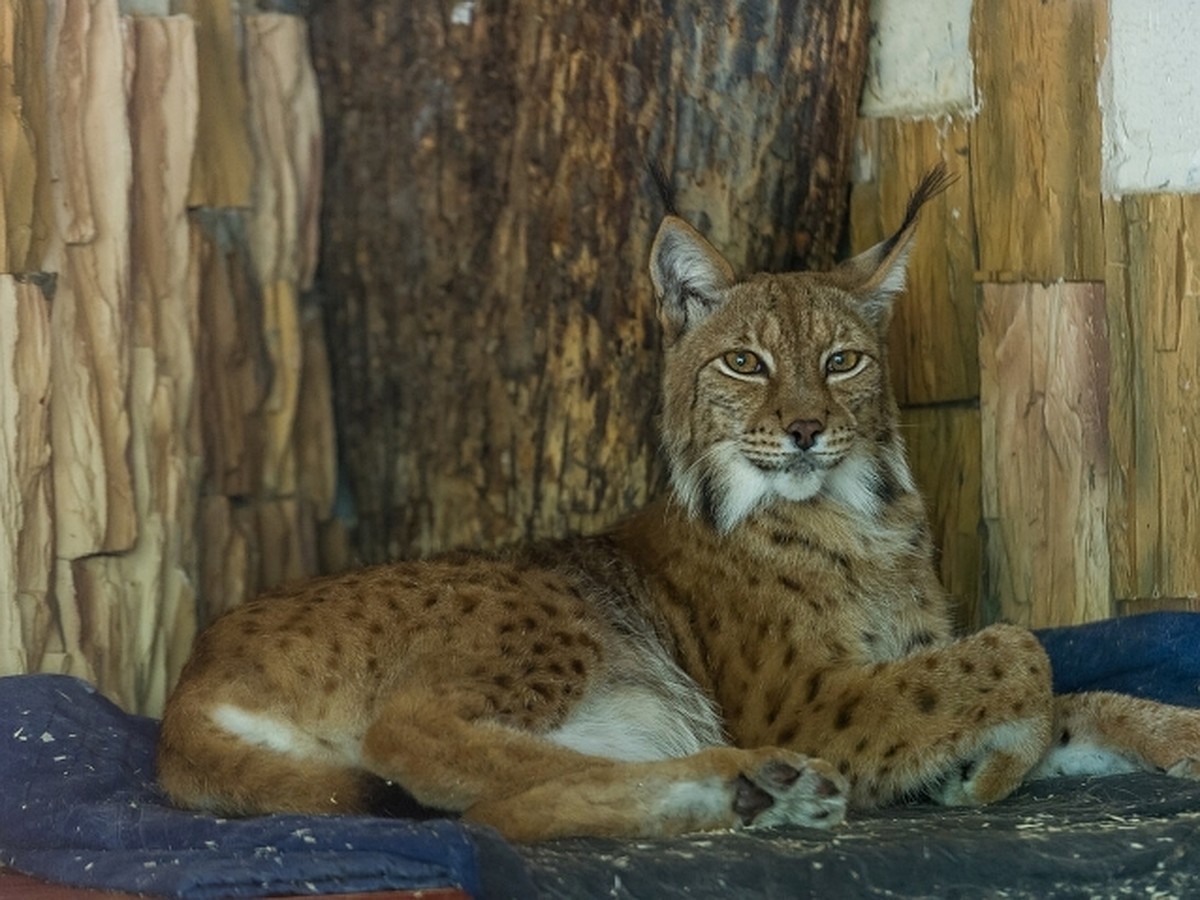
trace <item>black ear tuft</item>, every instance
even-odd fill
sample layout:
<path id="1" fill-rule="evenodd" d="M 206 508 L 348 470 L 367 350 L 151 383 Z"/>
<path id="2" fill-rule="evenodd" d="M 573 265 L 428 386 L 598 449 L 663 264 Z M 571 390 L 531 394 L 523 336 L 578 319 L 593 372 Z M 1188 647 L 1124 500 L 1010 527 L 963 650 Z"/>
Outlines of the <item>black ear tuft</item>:
<path id="1" fill-rule="evenodd" d="M 678 215 L 676 203 L 676 192 L 674 184 L 663 167 L 660 163 L 647 160 L 646 167 L 666 215 L 674 216 Z"/>
<path id="2" fill-rule="evenodd" d="M 911 234 L 915 227 L 920 210 L 928 202 L 942 193 L 958 180 L 958 175 L 949 173 L 944 163 L 939 163 L 924 175 L 910 196 L 906 206 L 904 219 L 897 231 L 881 245 L 885 255 L 906 235 Z"/>
<path id="3" fill-rule="evenodd" d="M 957 180 L 957 176 L 949 174 L 942 163 L 926 173 L 910 196 L 901 225 L 890 237 L 843 263 L 827 275 L 829 280 L 857 296 L 862 314 L 882 332 L 890 323 L 892 305 L 896 296 L 903 291 L 906 281 L 906 269 L 919 214 L 924 205 L 942 193 Z"/>

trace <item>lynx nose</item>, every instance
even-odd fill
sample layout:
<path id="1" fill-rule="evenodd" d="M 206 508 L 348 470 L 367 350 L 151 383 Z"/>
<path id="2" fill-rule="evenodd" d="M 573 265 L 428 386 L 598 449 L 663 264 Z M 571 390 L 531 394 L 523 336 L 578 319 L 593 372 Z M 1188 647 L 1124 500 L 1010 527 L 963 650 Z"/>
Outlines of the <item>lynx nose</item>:
<path id="1" fill-rule="evenodd" d="M 809 450 L 814 446 L 816 438 L 823 432 L 823 422 L 812 419 L 796 420 L 787 426 L 786 430 L 793 438 L 800 449 Z"/>

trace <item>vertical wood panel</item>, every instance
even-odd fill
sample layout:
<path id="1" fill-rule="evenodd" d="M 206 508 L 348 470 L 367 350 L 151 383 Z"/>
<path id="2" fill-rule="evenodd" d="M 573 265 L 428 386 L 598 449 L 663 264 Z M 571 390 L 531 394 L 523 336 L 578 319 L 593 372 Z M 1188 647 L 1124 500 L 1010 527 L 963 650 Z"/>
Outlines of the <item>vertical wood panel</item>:
<path id="1" fill-rule="evenodd" d="M 201 610 L 201 624 L 205 624 L 259 591 L 310 575 L 319 569 L 321 556 L 317 518 L 309 505 L 293 498 L 259 500 L 251 502 L 233 501 L 226 496 L 214 495 L 202 499 L 200 526 L 203 552 L 200 581 L 204 604 Z"/>
<path id="2" fill-rule="evenodd" d="M 257 15 L 244 18 L 250 138 L 256 164 L 252 188 L 253 205 L 247 217 L 247 232 L 256 279 L 263 288 L 263 333 L 271 379 L 264 409 L 265 438 L 263 488 L 270 496 L 291 496 L 297 489 L 297 458 L 293 435 L 299 413 L 301 369 L 304 359 L 298 290 L 311 281 L 316 255 L 316 213 L 319 207 L 321 168 L 321 130 L 315 78 L 306 54 L 307 32 L 303 20 L 284 15 Z"/>
<path id="3" fill-rule="evenodd" d="M 907 290 L 897 305 L 890 336 L 891 371 L 902 413 L 910 460 L 927 504 L 927 512 L 939 552 L 940 579 L 958 602 L 957 623 L 964 630 L 982 625 L 979 604 L 982 544 L 980 537 L 980 422 L 978 409 L 979 377 L 973 220 L 969 170 L 969 128 L 965 119 L 860 119 L 850 221 L 852 249 L 859 251 L 889 236 L 901 221 L 907 199 L 922 175 L 939 162 L 958 178 L 943 195 L 924 207 L 910 264 Z"/>
<path id="4" fill-rule="evenodd" d="M 159 709 L 186 656 L 195 632 L 197 558 L 195 522 L 200 449 L 195 427 L 195 350 L 197 291 L 186 206 L 195 144 L 198 100 L 194 27 L 187 17 L 132 19 L 128 25 L 131 64 L 130 117 L 134 167 L 131 240 L 133 272 L 130 386 L 128 396 L 131 427 L 130 455 L 138 530 L 129 552 L 81 559 L 74 566 L 75 583 L 89 614 L 87 654 L 106 691 L 131 709 Z"/>
<path id="5" fill-rule="evenodd" d="M 202 498 L 200 508 L 201 559 L 200 592 L 203 603 L 201 624 L 206 624 L 244 599 L 258 589 L 256 549 L 249 536 L 237 527 L 233 515 L 233 505 L 229 498 L 220 493 Z"/>
<path id="6" fill-rule="evenodd" d="M 986 284 L 981 288 L 980 329 L 983 509 L 986 534 L 986 577 L 982 595 L 986 619 L 1002 618 L 1034 627 L 1082 622 L 1111 615 L 1107 536 L 1108 468 L 1108 360 L 1103 286 L 1095 284 L 1019 285 Z"/>
<path id="7" fill-rule="evenodd" d="M 303 349 L 298 296 L 294 284 L 288 281 L 280 280 L 265 285 L 262 294 L 263 321 L 261 327 L 267 357 L 265 361 L 270 370 L 269 389 L 262 408 L 264 437 L 262 488 L 270 496 L 291 495 L 296 491 L 297 473 L 296 449 L 292 438 L 298 411 Z"/>
<path id="8" fill-rule="evenodd" d="M 1125 226 L 1125 213 L 1121 199 L 1107 199 L 1105 203 L 1106 270 L 1106 307 L 1110 352 L 1109 421 L 1110 452 L 1108 509 L 1110 566 L 1113 594 L 1116 599 L 1136 597 L 1139 592 L 1138 583 L 1136 505 L 1137 501 L 1135 375 L 1137 355 L 1134 343 L 1135 325 L 1131 317 L 1129 270 L 1129 241 Z"/>
<path id="9" fill-rule="evenodd" d="M 55 560 L 54 583 L 52 590 L 54 613 L 40 653 L 42 660 L 41 670 L 73 675 L 95 683 L 103 691 L 114 697 L 117 693 L 116 686 L 110 686 L 99 678 L 92 664 L 92 618 L 86 605 L 86 594 L 77 589 L 76 561 L 58 556 Z"/>
<path id="10" fill-rule="evenodd" d="M 236 214 L 206 213 L 194 219 L 193 234 L 197 254 L 200 289 L 199 373 L 201 429 L 204 441 L 206 491 L 231 496 L 251 496 L 260 492 L 263 468 L 264 439 L 261 412 L 271 379 L 262 333 L 262 302 L 244 246 L 244 231 Z"/>
<path id="11" fill-rule="evenodd" d="M 979 236 L 979 266 L 986 281 L 1098 281 L 1104 278 L 1104 244 L 1100 194 L 1101 126 L 1097 94 L 1098 64 L 1106 30 L 1105 0 L 1058 0 L 1054 2 L 978 2 L 973 4 L 972 43 L 980 110 L 971 128 L 971 157 L 974 203 Z"/>
<path id="12" fill-rule="evenodd" d="M 130 427 L 126 401 L 129 375 L 129 202 L 131 154 L 125 107 L 124 45 L 116 0 L 76 3 L 57 0 L 49 4 L 48 34 L 51 161 L 55 192 L 57 250 L 50 253 L 61 274 L 52 309 L 53 363 L 51 415 L 58 554 L 68 558 L 129 549 L 137 532 L 128 459 Z"/>
<path id="13" fill-rule="evenodd" d="M 986 536 L 983 622 L 1003 616 L 1034 622 L 1069 622 L 1107 613 L 1111 596 L 1120 612 L 1196 607 L 1200 593 L 1200 396 L 1200 278 L 1197 198 L 1153 194 L 1100 200 L 1101 127 L 1096 89 L 1107 38 L 1107 4 L 1102 0 L 1070 2 L 973 4 L 972 43 L 979 107 L 962 147 L 970 170 L 971 219 L 977 234 L 977 279 L 989 283 L 980 315 Z M 912 159 L 939 155 L 925 145 L 948 134 L 946 123 L 883 121 L 863 123 L 860 147 L 864 171 L 854 189 L 852 230 L 857 247 L 882 233 L 872 219 L 883 206 L 875 179 L 911 178 Z M 900 319 L 893 361 L 900 395 L 908 403 L 937 401 L 965 367 L 951 338 Z M 1108 467 L 1094 465 L 1094 453 L 1071 448 L 1088 442 L 1089 421 L 1059 396 L 1074 390 L 1088 408 L 1084 358 L 1091 354 L 1099 385 L 1107 361 Z M 1108 359 L 1066 336 L 1096 331 L 1084 308 L 1099 321 L 1087 284 L 1039 288 L 1035 284 L 1104 281 Z M 929 488 L 932 518 L 954 514 L 941 484 Z M 1104 590 L 1096 534 L 1107 529 L 1108 591 Z M 930 379 L 921 365 L 940 359 L 948 347 L 951 363 Z M 957 266 L 957 253 L 936 246 L 934 265 Z M 919 470 L 937 469 L 936 460 L 914 460 Z M 996 282 L 1012 284 L 1014 293 L 1006 296 Z M 1081 601 L 1087 583 L 1094 599 Z"/>
<path id="14" fill-rule="evenodd" d="M 939 573 L 943 584 L 956 600 L 956 623 L 962 631 L 975 630 L 983 624 L 979 604 L 982 552 L 979 530 L 981 518 L 981 477 L 980 414 L 978 409 L 966 405 L 904 409 L 902 413 L 903 431 L 915 479 L 926 501 L 927 512 L 939 552 Z"/>
<path id="15" fill-rule="evenodd" d="M 305 326 L 303 290 L 310 285 L 315 268 L 321 175 L 321 127 L 315 77 L 307 55 L 307 32 L 302 19 L 265 13 L 238 20 L 245 39 L 246 103 L 245 133 L 252 160 L 247 210 L 206 210 L 196 218 L 195 238 L 200 268 L 202 328 L 199 343 L 201 375 L 200 406 L 206 469 L 202 522 L 203 620 L 208 620 L 258 590 L 320 569 L 320 526 L 332 513 L 337 461 L 328 367 L 320 324 Z"/>
<path id="16" fill-rule="evenodd" d="M 46 75 L 44 67 L 47 11 L 44 0 L 8 0 L 0 6 L 0 271 L 14 273 L 40 271 L 51 229 L 51 215 L 48 149 L 45 139 Z"/>
<path id="17" fill-rule="evenodd" d="M 47 404 L 50 392 L 49 304 L 36 284 L 19 282 L 11 276 L 0 274 L 0 674 L 44 669 L 43 650 L 53 610 L 46 601 L 54 573 L 54 538 L 50 468 L 51 447 Z"/>
<path id="18" fill-rule="evenodd" d="M 291 438 L 297 463 L 298 478 L 297 491 L 299 497 L 309 503 L 320 522 L 329 519 L 335 503 L 337 486 L 337 436 L 334 415 L 328 351 L 322 317 L 317 310 L 310 310 L 302 322 L 302 365 L 296 423 Z"/>
<path id="19" fill-rule="evenodd" d="M 967 123 L 960 119 L 927 120 L 861 119 L 859 126 L 857 171 L 851 197 L 850 229 L 852 250 L 861 251 L 892 234 L 902 221 L 907 200 L 923 174 L 940 162 L 958 179 L 940 196 L 924 206 L 909 267 L 907 293 L 897 305 L 890 336 L 891 369 L 898 400 L 902 406 L 969 400 L 978 396 L 978 364 L 976 335 L 974 233 L 972 225 Z"/>
<path id="20" fill-rule="evenodd" d="M 253 204 L 248 220 L 248 237 L 261 285 L 285 281 L 302 290 L 310 288 L 316 264 L 322 170 L 322 131 L 316 77 L 307 53 L 308 33 L 304 20 L 294 16 L 263 14 L 244 18 L 249 137 L 256 162 L 252 187 Z"/>
<path id="21" fill-rule="evenodd" d="M 205 137 L 197 146 L 188 205 L 196 207 L 250 207 L 254 164 L 247 128 L 247 102 L 242 70 L 239 0 L 171 0 L 172 12 L 189 15 L 196 22 L 200 93 L 199 131 Z"/>
<path id="22" fill-rule="evenodd" d="M 1117 596 L 1147 605 L 1200 597 L 1200 412 L 1200 196 L 1132 195 L 1110 205 L 1109 317 L 1118 329 L 1113 358 L 1122 364 L 1124 376 L 1112 394 L 1113 467 L 1120 476 L 1120 493 L 1113 498 L 1112 515 L 1120 523 L 1112 532 Z"/>
<path id="23" fill-rule="evenodd" d="M 235 509 L 235 517 L 241 520 L 240 528 L 252 536 L 259 550 L 257 554 L 258 568 L 253 574 L 258 590 L 295 581 L 315 572 L 319 564 L 316 530 L 312 510 L 296 499 L 290 497 L 268 500 Z"/>

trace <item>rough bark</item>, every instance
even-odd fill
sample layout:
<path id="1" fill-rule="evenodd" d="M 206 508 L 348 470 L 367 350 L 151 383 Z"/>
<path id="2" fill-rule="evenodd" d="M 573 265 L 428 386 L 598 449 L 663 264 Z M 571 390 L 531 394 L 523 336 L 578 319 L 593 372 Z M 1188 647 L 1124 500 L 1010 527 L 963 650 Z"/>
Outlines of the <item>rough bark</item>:
<path id="1" fill-rule="evenodd" d="M 357 508 L 357 546 L 365 559 L 419 554 L 459 543 L 495 544 L 527 535 L 593 529 L 643 501 L 655 480 L 653 423 L 657 391 L 657 329 L 644 260 L 663 209 L 646 163 L 660 164 L 674 186 L 678 211 L 706 231 L 740 270 L 829 262 L 838 243 L 845 209 L 848 159 L 865 56 L 867 4 L 758 0 L 574 3 L 438 2 L 381 5 L 363 0 L 334 0 L 309 5 L 328 138 L 321 284 L 326 297 L 341 454 Z"/>
<path id="2" fill-rule="evenodd" d="M 137 530 L 128 553 L 94 555 L 70 562 L 73 583 L 87 628 L 82 635 L 82 649 L 104 688 L 138 709 L 159 709 L 190 648 L 195 628 L 195 478 L 200 469 L 200 439 L 195 429 L 197 301 L 186 204 L 196 133 L 196 60 L 193 22 L 183 17 L 145 17 L 124 21 L 133 179 L 129 212 L 131 268 L 128 405 L 130 428 L 129 457 Z"/>
<path id="3" fill-rule="evenodd" d="M 197 57 L 205 62 L 199 69 L 200 104 L 198 130 L 206 138 L 199 142 L 194 156 L 189 205 L 196 207 L 248 207 L 251 202 L 251 185 L 254 175 L 254 160 L 246 127 L 247 109 L 246 88 L 242 73 L 242 61 L 237 50 L 240 22 L 237 14 L 240 3 L 228 0 L 171 0 L 172 12 L 189 16 L 197 25 Z"/>

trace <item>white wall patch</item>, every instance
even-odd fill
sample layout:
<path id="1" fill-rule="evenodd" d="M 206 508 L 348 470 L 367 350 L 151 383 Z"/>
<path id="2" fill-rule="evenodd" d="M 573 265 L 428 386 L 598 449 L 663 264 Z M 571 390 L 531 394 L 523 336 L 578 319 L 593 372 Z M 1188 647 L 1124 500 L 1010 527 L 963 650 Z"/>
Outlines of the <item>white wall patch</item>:
<path id="1" fill-rule="evenodd" d="M 870 14 L 873 32 L 870 43 L 868 67 L 861 105 L 861 114 L 868 117 L 937 117 L 954 113 L 971 115 L 976 107 L 970 46 L 971 0 L 872 0 Z"/>
<path id="2" fill-rule="evenodd" d="M 1107 196 L 1144 192 L 1200 193 L 1200 68 L 1196 64 L 1196 52 L 1200 45 L 1200 20 L 1194 0 L 1109 0 L 1109 43 L 1100 78 L 1099 90 L 1103 121 L 1103 192 Z"/>

